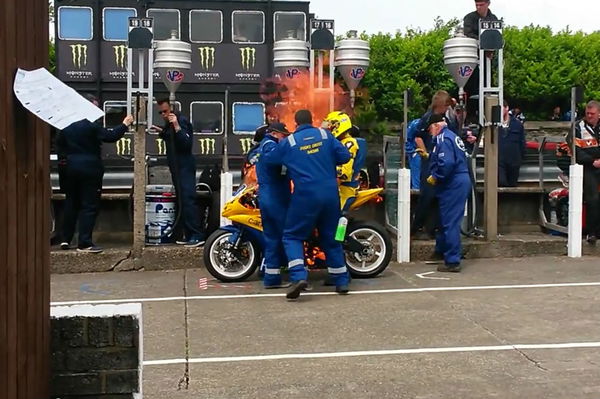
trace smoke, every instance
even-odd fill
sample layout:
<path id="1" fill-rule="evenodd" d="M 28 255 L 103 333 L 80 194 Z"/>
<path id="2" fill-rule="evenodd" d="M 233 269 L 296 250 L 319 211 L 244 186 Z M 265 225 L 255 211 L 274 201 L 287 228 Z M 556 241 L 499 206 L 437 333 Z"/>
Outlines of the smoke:
<path id="1" fill-rule="evenodd" d="M 309 109 L 313 116 L 313 125 L 319 126 L 329 113 L 334 110 L 339 111 L 351 112 L 349 96 L 339 84 L 335 83 L 333 88 L 334 98 L 334 107 L 330 110 L 330 91 L 311 89 L 309 71 L 304 71 L 291 78 L 272 78 L 264 84 L 261 93 L 262 98 L 266 105 L 269 117 L 274 118 L 285 124 L 289 130 L 293 131 L 296 127 L 294 116 L 297 111 L 303 109 Z M 324 72 L 323 81 L 326 88 L 329 83 L 329 77 Z M 317 76 L 315 72 L 315 88 L 317 85 Z"/>

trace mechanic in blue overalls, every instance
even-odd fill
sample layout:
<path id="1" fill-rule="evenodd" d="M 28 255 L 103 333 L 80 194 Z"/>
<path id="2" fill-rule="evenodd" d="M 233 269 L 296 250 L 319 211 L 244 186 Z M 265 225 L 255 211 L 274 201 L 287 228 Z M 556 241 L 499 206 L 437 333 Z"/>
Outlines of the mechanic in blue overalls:
<path id="1" fill-rule="evenodd" d="M 289 178 L 293 181 L 294 187 L 286 218 L 283 236 L 283 243 L 288 260 L 289 276 L 292 286 L 287 290 L 286 298 L 294 301 L 308 285 L 308 273 L 305 267 L 304 252 L 304 243 L 311 235 L 315 228 L 319 231 L 320 242 L 326 255 L 329 275 L 339 294 L 348 294 L 349 276 L 341 244 L 335 241 L 335 232 L 341 216 L 340 203 L 336 167 L 349 161 L 351 156 L 346 147 L 329 132 L 312 126 L 312 114 L 307 110 L 299 110 L 295 116 L 297 127 L 296 132 L 282 141 L 275 150 L 262 156 L 260 162 L 265 161 L 269 164 L 286 166 Z"/>
<path id="2" fill-rule="evenodd" d="M 444 264 L 439 266 L 437 270 L 441 272 L 461 272 L 461 224 L 464 214 L 466 201 L 471 189 L 471 185 L 465 147 L 462 139 L 449 129 L 443 115 L 433 114 L 427 122 L 427 127 L 434 140 L 434 148 L 430 157 L 430 175 L 426 182 L 435 187 L 435 191 L 439 204 L 440 223 L 441 227 L 437 234 L 435 251 L 437 255 L 443 255 Z"/>
<path id="3" fill-rule="evenodd" d="M 431 210 L 437 208 L 435 198 L 435 193 L 432 187 L 426 184 L 426 180 L 428 176 L 430 162 L 429 155 L 433 149 L 434 145 L 432 138 L 427 130 L 427 123 L 432 114 L 443 114 L 448 124 L 448 128 L 456 133 L 458 130 L 458 124 L 451 108 L 452 99 L 447 91 L 439 90 L 434 95 L 429 110 L 422 116 L 418 131 L 415 140 L 418 148 L 415 150 L 422 156 L 421 163 L 421 170 L 420 193 L 416 207 L 413 221 L 411 225 L 411 236 L 415 237 L 422 228 L 427 235 L 432 236 L 438 225 L 437 214 L 432 214 Z"/>
<path id="4" fill-rule="evenodd" d="M 264 244 L 264 264 L 265 268 L 264 281 L 265 288 L 282 288 L 281 267 L 287 265 L 287 260 L 283 246 L 282 240 L 284 225 L 291 194 L 290 189 L 290 182 L 286 175 L 282 173 L 282 166 L 261 162 L 264 156 L 277 149 L 278 142 L 290 134 L 283 123 L 273 123 L 268 128 L 253 157 L 259 186 L 258 197 L 263 229 Z"/>

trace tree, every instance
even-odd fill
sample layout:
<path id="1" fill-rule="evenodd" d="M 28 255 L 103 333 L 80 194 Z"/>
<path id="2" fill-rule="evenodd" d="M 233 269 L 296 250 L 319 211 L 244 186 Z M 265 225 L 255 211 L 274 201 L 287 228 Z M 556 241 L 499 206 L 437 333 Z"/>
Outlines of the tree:
<path id="1" fill-rule="evenodd" d="M 545 120 L 554 106 L 559 105 L 565 109 L 570 102 L 570 88 L 574 85 L 584 85 L 587 99 L 600 99 L 600 58 L 594 55 L 600 53 L 600 32 L 588 34 L 566 30 L 554 33 L 549 27 L 532 26 L 523 28 L 509 27 L 504 30 L 505 44 L 505 96 L 524 110 L 529 119 Z M 426 109 L 434 92 L 441 88 L 457 95 L 457 87 L 443 64 L 443 43 L 449 38 L 454 27 L 458 25 L 458 20 L 445 22 L 438 18 L 433 29 L 428 31 L 411 30 L 393 35 L 381 33 L 367 36 L 371 47 L 371 60 L 369 69 L 362 83 L 362 90 L 368 93 L 369 100 L 358 104 L 356 111 L 356 120 L 366 121 L 365 126 L 379 126 L 377 122 L 386 121 L 402 122 L 403 93 L 408 87 L 413 90 L 415 103 L 410 112 L 411 119 L 423 113 Z"/>
<path id="2" fill-rule="evenodd" d="M 414 91 L 415 105 L 411 111 L 411 117 L 415 117 L 426 108 L 435 91 L 442 89 L 452 90 L 454 86 L 451 77 L 444 66 L 442 49 L 444 41 L 449 38 L 451 30 L 459 23 L 456 19 L 445 23 L 437 18 L 435 27 L 432 31 L 408 30 L 403 34 L 378 34 L 370 36 L 371 56 L 371 63 L 363 84 L 367 88 L 379 118 L 397 121 L 402 121 L 403 99 L 403 93 L 408 87 Z"/>

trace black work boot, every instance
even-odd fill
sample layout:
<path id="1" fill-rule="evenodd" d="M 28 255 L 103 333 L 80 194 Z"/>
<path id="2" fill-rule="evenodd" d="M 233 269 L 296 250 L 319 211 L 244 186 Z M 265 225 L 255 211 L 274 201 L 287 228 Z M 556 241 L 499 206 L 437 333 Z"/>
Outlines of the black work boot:
<path id="1" fill-rule="evenodd" d="M 292 284 L 288 290 L 286 294 L 286 298 L 289 300 L 295 300 L 299 298 L 301 292 L 307 288 L 308 284 L 306 280 L 301 280 Z"/>
<path id="2" fill-rule="evenodd" d="M 336 292 L 341 295 L 346 295 L 349 293 L 349 289 L 348 285 L 338 285 L 340 286 L 336 286 Z"/>
<path id="3" fill-rule="evenodd" d="M 460 272 L 462 268 L 460 264 L 445 264 L 437 267 L 437 271 L 440 272 L 445 272 L 458 273 Z"/>
<path id="4" fill-rule="evenodd" d="M 444 256 L 443 254 L 438 252 L 434 252 L 425 262 L 427 264 L 434 264 L 443 263 L 444 261 Z"/>

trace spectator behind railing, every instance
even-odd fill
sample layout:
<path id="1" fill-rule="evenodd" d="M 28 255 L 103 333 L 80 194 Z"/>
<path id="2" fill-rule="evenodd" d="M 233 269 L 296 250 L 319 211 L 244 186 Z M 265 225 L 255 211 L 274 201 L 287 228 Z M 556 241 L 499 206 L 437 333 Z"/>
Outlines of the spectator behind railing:
<path id="1" fill-rule="evenodd" d="M 499 187 L 517 187 L 521 167 L 525 154 L 525 136 L 523 123 L 518 120 L 515 116 L 510 116 L 508 100 L 505 100 L 503 106 L 503 125 L 499 128 L 498 171 L 498 183 Z"/>
<path id="2" fill-rule="evenodd" d="M 587 241 L 591 244 L 595 244 L 598 236 L 600 235 L 600 196 L 598 192 L 598 188 L 600 181 L 600 102 L 594 101 L 590 101 L 587 105 L 584 118 L 576 123 L 575 128 L 575 137 L 576 163 L 583 165 L 584 170 L 583 187 L 583 199 L 586 204 L 586 219 Z M 571 145 L 572 139 L 571 135 L 567 135 L 567 142 Z"/>
<path id="3" fill-rule="evenodd" d="M 556 106 L 555 108 L 554 106 L 553 112 L 549 119 L 551 121 L 561 121 L 563 120 L 563 116 L 561 111 L 561 107 L 560 106 Z"/>
<path id="4" fill-rule="evenodd" d="M 526 118 L 523 112 L 520 107 L 516 107 L 509 111 L 509 114 L 523 124 L 525 123 L 526 119 Z"/>

